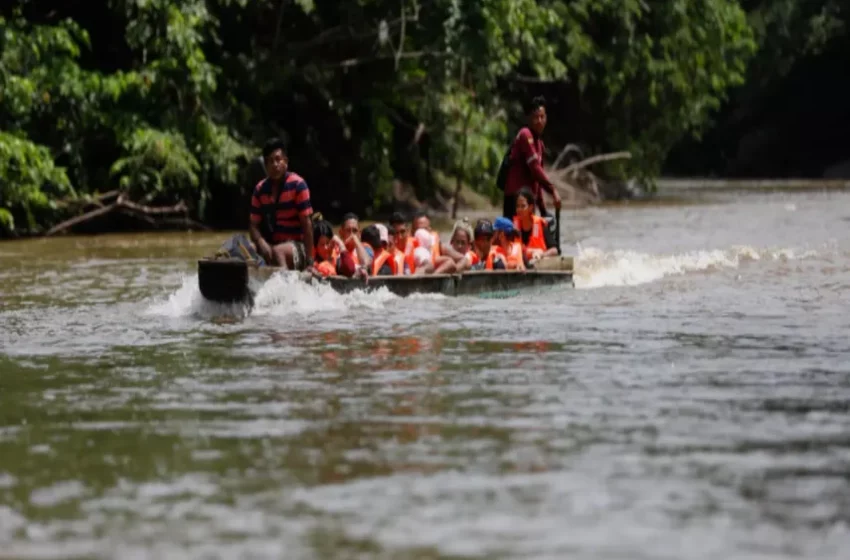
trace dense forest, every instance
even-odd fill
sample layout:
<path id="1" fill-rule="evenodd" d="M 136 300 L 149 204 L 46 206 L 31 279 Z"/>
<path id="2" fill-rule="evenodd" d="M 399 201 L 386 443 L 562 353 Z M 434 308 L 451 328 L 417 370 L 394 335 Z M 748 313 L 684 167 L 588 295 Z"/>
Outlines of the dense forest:
<path id="1" fill-rule="evenodd" d="M 495 197 L 494 175 L 508 141 L 521 122 L 521 102 L 532 95 L 545 94 L 550 112 L 546 140 L 553 153 L 569 142 L 580 145 L 586 154 L 628 149 L 634 157 L 603 167 L 609 177 L 651 179 L 662 173 L 725 176 L 822 176 L 827 168 L 850 157 L 850 33 L 850 8 L 844 0 L 266 0 L 9 0 L 0 6 L 0 229 L 5 235 L 42 232 L 110 193 L 144 219 L 143 209 L 184 208 L 193 219 L 212 226 L 239 227 L 247 217 L 247 193 L 256 180 L 258 148 L 269 135 L 288 139 L 292 168 L 309 181 L 315 207 L 331 217 L 349 209 L 367 213 L 388 208 L 395 180 L 411 186 L 422 201 L 447 182 L 460 181 L 487 196 Z"/>

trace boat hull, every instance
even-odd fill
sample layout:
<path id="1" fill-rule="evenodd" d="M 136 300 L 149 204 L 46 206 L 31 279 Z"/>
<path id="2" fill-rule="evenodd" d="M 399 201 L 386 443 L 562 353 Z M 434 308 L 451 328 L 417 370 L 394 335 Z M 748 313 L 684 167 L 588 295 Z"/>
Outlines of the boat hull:
<path id="1" fill-rule="evenodd" d="M 372 291 L 384 288 L 390 292 L 402 297 L 414 294 L 441 294 L 447 296 L 461 296 L 491 294 L 495 295 L 510 293 L 520 289 L 566 284 L 573 285 L 572 259 L 559 257 L 557 262 L 549 261 L 543 270 L 521 271 L 472 271 L 461 274 L 408 276 L 372 277 L 367 281 L 339 277 L 319 278 L 307 273 L 298 273 L 301 280 L 309 283 L 324 284 L 341 293 L 349 293 L 357 290 Z M 222 303 L 245 303 L 252 304 L 254 296 L 267 279 L 282 269 L 271 267 L 262 267 L 237 259 L 200 259 L 198 263 L 199 287 L 204 299 Z"/>

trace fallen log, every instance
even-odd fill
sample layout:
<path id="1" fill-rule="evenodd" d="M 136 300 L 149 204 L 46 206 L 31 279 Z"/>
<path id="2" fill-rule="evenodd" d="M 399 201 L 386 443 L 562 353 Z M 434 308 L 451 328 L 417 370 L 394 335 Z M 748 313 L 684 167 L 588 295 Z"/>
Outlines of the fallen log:
<path id="1" fill-rule="evenodd" d="M 51 236 L 55 234 L 66 230 L 74 226 L 88 221 L 111 212 L 117 207 L 117 202 L 110 205 L 101 207 L 65 221 L 55 226 L 46 232 L 45 236 Z"/>
<path id="2" fill-rule="evenodd" d="M 554 171 L 557 175 L 565 176 L 576 171 L 597 163 L 620 159 L 631 159 L 631 153 L 624 151 L 605 154 L 601 154 L 587 158 L 561 169 Z"/>
<path id="3" fill-rule="evenodd" d="M 554 185 L 562 195 L 565 200 L 573 204 L 583 205 L 599 203 L 602 199 L 599 186 L 599 179 L 587 168 L 593 164 L 620 159 L 631 159 L 631 154 L 625 151 L 597 155 L 586 158 L 560 169 L 555 166 L 549 168 L 547 172 Z M 581 152 L 577 146 L 568 145 L 560 154 L 556 164 L 569 152 Z"/>
<path id="4" fill-rule="evenodd" d="M 117 203 L 121 207 L 137 212 L 148 215 L 162 215 L 182 213 L 187 212 L 188 208 L 182 200 L 173 206 L 161 207 L 152 207 L 134 203 L 121 197 Z"/>
<path id="5" fill-rule="evenodd" d="M 56 204 L 58 208 L 64 208 L 78 205 L 83 207 L 93 205 L 100 207 L 103 207 L 108 200 L 116 198 L 122 194 L 120 190 L 116 189 L 92 196 L 93 195 L 88 195 L 77 197 L 60 199 Z"/>
<path id="6" fill-rule="evenodd" d="M 120 193 L 114 203 L 100 207 L 64 221 L 47 231 L 45 236 L 51 236 L 110 213 L 118 211 L 141 220 L 155 227 L 172 224 L 176 213 L 185 215 L 177 220 L 184 220 L 180 224 L 207 229 L 203 225 L 196 222 L 188 217 L 188 207 L 183 200 L 171 206 L 154 207 L 138 204 L 126 199 L 124 194 Z M 100 196 L 112 195 L 111 191 Z"/>
<path id="7" fill-rule="evenodd" d="M 579 146 L 575 144 L 567 144 L 562 150 L 554 162 L 551 167 L 556 170 L 560 168 L 562 160 L 569 154 L 573 153 L 578 155 L 579 160 L 585 159 L 583 153 L 583 152 Z"/>

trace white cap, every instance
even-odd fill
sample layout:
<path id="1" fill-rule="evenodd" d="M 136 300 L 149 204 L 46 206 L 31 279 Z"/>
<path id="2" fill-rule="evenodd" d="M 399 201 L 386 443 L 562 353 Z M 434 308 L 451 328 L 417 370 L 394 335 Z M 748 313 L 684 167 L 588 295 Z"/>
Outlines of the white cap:
<path id="1" fill-rule="evenodd" d="M 389 235 L 387 227 L 382 224 L 375 224 L 378 230 L 380 235 L 380 240 L 381 242 L 389 244 Z"/>

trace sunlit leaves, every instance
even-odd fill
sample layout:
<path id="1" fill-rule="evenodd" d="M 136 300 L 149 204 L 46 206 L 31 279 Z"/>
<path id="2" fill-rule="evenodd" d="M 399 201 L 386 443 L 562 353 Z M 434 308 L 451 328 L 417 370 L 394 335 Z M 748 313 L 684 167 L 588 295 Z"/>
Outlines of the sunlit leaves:
<path id="1" fill-rule="evenodd" d="M 162 131 L 143 127 L 133 132 L 124 142 L 125 156 L 116 161 L 110 171 L 118 180 L 120 187 L 137 196 L 141 195 L 150 197 L 167 190 L 179 191 L 198 186 L 200 164 L 188 148 L 182 135 L 172 131 Z"/>
<path id="2" fill-rule="evenodd" d="M 15 224 L 11 210 L 22 209 L 29 215 L 32 210 L 50 206 L 57 195 L 65 195 L 73 192 L 64 169 L 55 166 L 52 155 L 47 147 L 37 145 L 8 132 L 0 131 L 0 223 L 9 231 L 14 230 Z"/>

